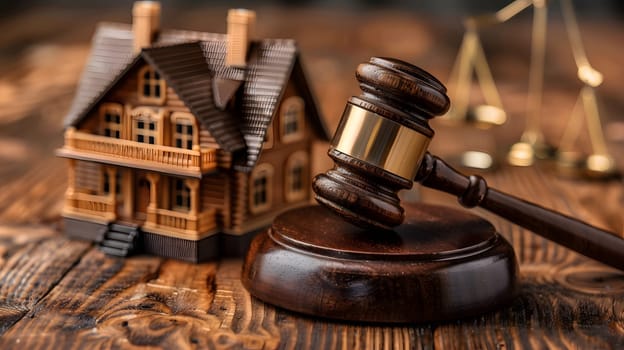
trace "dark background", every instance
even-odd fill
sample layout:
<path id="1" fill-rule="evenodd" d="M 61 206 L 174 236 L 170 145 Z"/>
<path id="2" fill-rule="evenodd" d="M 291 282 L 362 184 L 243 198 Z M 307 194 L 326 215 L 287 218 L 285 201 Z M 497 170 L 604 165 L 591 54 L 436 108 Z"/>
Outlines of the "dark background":
<path id="1" fill-rule="evenodd" d="M 310 84 L 330 130 L 334 130 L 348 98 L 359 91 L 353 73 L 358 64 L 374 56 L 396 57 L 423 67 L 448 84 L 450 71 L 457 56 L 464 32 L 462 21 L 467 16 L 494 12 L 509 4 L 512 0 L 472 1 L 449 0 L 341 1 L 232 1 L 162 0 L 161 5 L 161 28 L 225 33 L 227 8 L 245 7 L 257 11 L 256 32 L 258 38 L 292 38 L 297 41 Z M 34 159 L 51 159 L 54 149 L 62 144 L 62 121 L 74 96 L 77 82 L 89 53 L 91 38 L 99 22 L 131 23 L 133 1 L 105 0 L 86 1 L 68 0 L 45 1 L 41 0 L 12 1 L 0 0 L 0 174 L 19 176 L 32 167 Z M 480 35 L 486 56 L 509 118 L 505 125 L 484 131 L 469 126 L 448 128 L 434 120 L 433 127 L 441 135 L 468 140 L 464 142 L 434 142 L 431 147 L 438 153 L 456 154 L 468 148 L 504 151 L 520 137 L 525 125 L 531 38 L 532 11 L 530 7 L 506 23 L 480 30 Z M 587 1 L 573 0 L 589 62 L 606 76 L 604 82 L 597 90 L 600 111 L 607 140 L 610 145 L 624 145 L 624 51 L 624 1 L 608 0 Z M 542 111 L 542 123 L 547 140 L 555 146 L 559 143 L 581 87 L 566 31 L 562 22 L 559 1 L 549 1 L 547 44 Z M 584 152 L 591 152 L 584 126 L 577 147 Z M 471 98 L 476 105 L 482 97 L 475 80 L 472 87 Z M 45 141 L 35 148 L 32 138 Z M 327 150 L 322 146 L 319 155 Z"/>
<path id="2" fill-rule="evenodd" d="M 190 9 L 197 7 L 214 6 L 241 7 L 273 6 L 288 7 L 297 7 L 301 6 L 310 7 L 337 8 L 357 10 L 382 8 L 387 9 L 402 9 L 417 12 L 431 13 L 442 16 L 450 14 L 472 14 L 487 11 L 493 11 L 502 7 L 511 2 L 504 0 L 472 1 L 458 0 L 437 0 L 433 1 L 405 0 L 324 0 L 317 1 L 295 0 L 233 1 L 170 0 L 164 0 L 160 2 L 165 7 L 171 8 Z M 98 8 L 102 9 L 119 8 L 127 8 L 133 2 L 126 0 L 91 0 L 87 1 L 73 0 L 36 0 L 16 1 L 2 0 L 0 4 L 0 10 L 4 16 L 11 15 L 19 15 L 21 11 L 26 11 L 34 6 L 56 7 L 68 9 Z M 624 17 L 624 2 L 617 0 L 594 0 L 592 1 L 575 1 L 575 7 L 585 16 Z"/>

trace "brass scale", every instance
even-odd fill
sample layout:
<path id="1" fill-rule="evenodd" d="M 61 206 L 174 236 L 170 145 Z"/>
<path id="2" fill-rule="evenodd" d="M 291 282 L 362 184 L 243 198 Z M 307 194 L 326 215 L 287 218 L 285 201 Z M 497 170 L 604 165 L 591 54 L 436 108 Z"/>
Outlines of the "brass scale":
<path id="1" fill-rule="evenodd" d="M 583 177 L 604 178 L 612 176 L 617 172 L 615 163 L 608 151 L 602 129 L 595 90 L 603 81 L 603 75 L 591 66 L 586 56 L 574 10 L 571 0 L 561 0 L 562 13 L 577 69 L 577 76 L 583 85 L 561 140 L 557 151 L 545 142 L 540 124 L 547 28 L 547 0 L 516 0 L 495 13 L 468 18 L 464 23 L 466 29 L 461 46 L 449 79 L 449 95 L 454 103 L 444 119 L 448 121 L 472 123 L 481 128 L 487 128 L 505 123 L 507 118 L 498 90 L 494 82 L 479 36 L 478 29 L 506 22 L 524 10 L 532 6 L 534 11 L 533 18 L 529 82 L 526 113 L 526 126 L 519 141 L 512 145 L 506 157 L 510 164 L 518 166 L 531 166 L 536 159 L 555 157 L 557 167 L 565 173 Z M 464 153 L 460 159 L 463 166 L 486 169 L 490 168 L 494 162 L 489 153 L 472 151 Z M 580 135 L 583 119 L 584 114 L 592 150 L 591 154 L 585 156 L 574 150 L 574 143 Z M 485 104 L 470 107 L 470 92 L 473 79 L 473 70 L 478 81 Z"/>

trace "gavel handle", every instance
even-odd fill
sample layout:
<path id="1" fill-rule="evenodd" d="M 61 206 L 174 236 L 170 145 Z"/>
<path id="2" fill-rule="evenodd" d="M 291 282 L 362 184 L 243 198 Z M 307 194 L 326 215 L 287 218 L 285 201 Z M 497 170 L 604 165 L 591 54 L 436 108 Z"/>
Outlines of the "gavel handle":
<path id="1" fill-rule="evenodd" d="M 425 186 L 457 196 L 460 203 L 466 207 L 472 207 L 479 206 L 535 233 L 593 259 L 624 271 L 624 239 L 611 232 L 605 231 L 560 213 L 556 212 L 488 187 L 487 183 L 482 177 L 473 175 L 468 177 L 458 172 L 439 158 L 426 153 L 416 176 L 415 180 Z"/>

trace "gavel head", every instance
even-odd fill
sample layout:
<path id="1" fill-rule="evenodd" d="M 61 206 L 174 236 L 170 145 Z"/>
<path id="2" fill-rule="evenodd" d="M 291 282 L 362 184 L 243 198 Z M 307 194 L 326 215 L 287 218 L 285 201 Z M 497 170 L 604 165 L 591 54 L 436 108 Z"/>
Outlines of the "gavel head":
<path id="1" fill-rule="evenodd" d="M 432 75 L 413 65 L 394 59 L 373 57 L 368 63 L 360 64 L 355 72 L 363 94 L 349 99 L 328 153 L 335 163 L 334 168 L 323 174 L 317 175 L 312 182 L 316 200 L 351 222 L 363 227 L 389 229 L 403 222 L 404 212 L 398 197 L 398 190 L 411 188 L 415 176 L 434 132 L 428 125 L 428 120 L 447 111 L 450 104 L 445 87 Z"/>

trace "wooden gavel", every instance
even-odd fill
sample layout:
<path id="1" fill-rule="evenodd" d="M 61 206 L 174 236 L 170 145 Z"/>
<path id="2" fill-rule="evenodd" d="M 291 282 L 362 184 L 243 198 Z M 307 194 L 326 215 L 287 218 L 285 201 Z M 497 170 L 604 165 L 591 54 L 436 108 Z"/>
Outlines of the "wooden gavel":
<path id="1" fill-rule="evenodd" d="M 359 97 L 350 97 L 328 153 L 335 163 L 334 169 L 315 177 L 313 187 L 318 202 L 336 212 L 347 220 L 359 226 L 389 229 L 403 222 L 404 212 L 397 194 L 399 190 L 411 188 L 414 180 L 425 186 L 457 196 L 461 204 L 466 207 L 479 206 L 553 241 L 603 263 L 624 270 L 624 239 L 611 232 L 605 231 L 565 215 L 490 188 L 482 177 L 474 175 L 467 177 L 458 172 L 443 161 L 427 152 L 428 145 L 435 132 L 428 126 L 428 120 L 447 111 L 450 104 L 445 87 L 434 77 L 416 66 L 395 59 L 381 58 L 372 58 L 369 62 L 360 65 L 355 73 L 363 92 Z"/>

